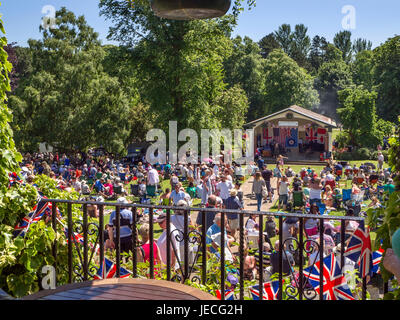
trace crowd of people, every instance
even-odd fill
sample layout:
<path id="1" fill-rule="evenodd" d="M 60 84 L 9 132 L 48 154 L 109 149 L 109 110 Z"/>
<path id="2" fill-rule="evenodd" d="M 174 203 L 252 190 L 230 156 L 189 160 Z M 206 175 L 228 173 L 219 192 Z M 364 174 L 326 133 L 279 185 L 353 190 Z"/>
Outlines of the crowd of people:
<path id="1" fill-rule="evenodd" d="M 32 182 L 35 175 L 44 174 L 55 180 L 60 189 L 78 192 L 83 198 L 101 201 L 115 200 L 119 203 L 126 204 L 136 201 L 148 204 L 151 198 L 159 200 L 158 205 L 181 207 L 192 206 L 197 198 L 196 204 L 206 208 L 244 210 L 244 196 L 241 185 L 246 175 L 252 175 L 254 179 L 251 191 L 257 201 L 257 211 L 261 211 L 264 203 L 277 201 L 279 210 L 290 211 L 296 206 L 312 214 L 325 214 L 333 210 L 345 209 L 346 215 L 355 216 L 360 215 L 360 204 L 367 199 L 371 199 L 370 207 L 379 207 L 385 195 L 394 191 L 393 179 L 397 173 L 391 171 L 379 163 L 377 170 L 370 163 L 358 167 L 342 163 L 329 163 L 319 172 L 309 166 L 296 172 L 289 166 L 284 166 L 284 157 L 278 155 L 276 164 L 271 168 L 260 158 L 245 168 L 236 164 L 225 164 L 221 161 L 204 161 L 200 164 L 187 164 L 181 163 L 152 166 L 144 161 L 136 164 L 117 161 L 110 155 L 96 156 L 92 154 L 79 153 L 73 156 L 54 153 L 24 154 L 20 173 L 27 182 Z M 257 259 L 264 259 L 268 267 L 263 270 L 266 279 L 278 270 L 279 243 L 272 244 L 271 240 L 278 232 L 273 218 L 267 219 L 265 226 L 258 226 L 257 216 L 251 215 L 245 221 L 246 246 L 245 251 L 245 274 L 248 279 L 254 279 L 259 273 Z M 227 214 L 225 219 L 217 212 L 207 212 L 204 225 L 201 211 L 194 220 L 189 214 L 190 231 L 206 229 L 206 238 L 209 252 L 219 257 L 218 249 L 221 245 L 221 232 L 223 223 L 225 232 L 224 259 L 233 263 L 235 256 L 232 246 L 238 240 L 239 222 L 238 214 Z M 135 239 L 141 239 L 136 249 L 140 261 L 150 261 L 149 223 L 157 223 L 162 230 L 161 236 L 153 243 L 154 265 L 166 265 L 167 237 L 166 214 L 162 210 L 156 213 L 154 222 L 146 220 L 145 211 L 137 211 L 141 224 Z M 286 217 L 282 226 L 284 238 L 284 273 L 289 273 L 297 263 L 296 257 L 289 253 L 287 239 L 299 235 L 299 219 Z M 122 252 L 132 251 L 132 234 L 133 212 L 127 207 L 120 207 L 120 248 Z M 326 253 L 332 252 L 340 242 L 340 227 L 335 226 L 327 220 L 324 224 L 324 237 Z M 114 250 L 116 241 L 115 219 L 116 211 L 112 211 L 104 232 L 106 249 Z M 178 269 L 183 257 L 184 243 L 178 241 L 179 237 L 171 237 L 171 268 Z M 171 216 L 170 232 L 183 235 L 184 230 L 184 221 L 183 210 L 176 208 Z M 304 237 L 318 241 L 320 219 L 304 219 Z M 264 253 L 254 256 L 249 254 L 249 248 L 259 248 L 251 244 L 251 237 L 263 242 Z M 98 216 L 97 206 L 88 206 L 89 213 L 93 218 Z M 189 259 L 194 259 L 198 247 L 191 245 L 189 249 Z M 355 229 L 358 225 L 349 221 L 345 229 Z M 264 239 L 257 239 L 260 227 L 264 229 Z M 316 253 L 310 253 L 309 261 L 320 258 Z M 351 183 L 351 188 L 342 187 L 343 180 Z M 161 182 L 168 180 L 168 187 L 162 189 Z M 277 181 L 273 185 L 273 177 Z"/>

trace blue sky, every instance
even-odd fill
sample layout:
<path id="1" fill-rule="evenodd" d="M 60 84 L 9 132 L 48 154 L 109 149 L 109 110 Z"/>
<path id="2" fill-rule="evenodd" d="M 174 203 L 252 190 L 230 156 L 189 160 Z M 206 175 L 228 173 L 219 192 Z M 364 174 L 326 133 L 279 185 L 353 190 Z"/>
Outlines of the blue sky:
<path id="1" fill-rule="evenodd" d="M 263 36 L 278 29 L 281 24 L 286 23 L 291 24 L 293 28 L 295 24 L 302 23 L 308 27 L 310 38 L 317 34 L 325 37 L 331 42 L 336 32 L 343 30 L 342 21 L 345 16 L 342 12 L 342 8 L 347 5 L 353 6 L 355 10 L 355 29 L 350 30 L 353 34 L 353 39 L 361 37 L 372 41 L 374 48 L 400 32 L 400 0 L 257 0 L 257 7 L 249 11 L 242 13 L 239 23 L 234 35 L 248 36 L 256 41 L 260 40 Z M 37 39 L 41 37 L 39 30 L 39 26 L 43 17 L 42 8 L 47 5 L 52 5 L 57 9 L 64 6 L 78 15 L 85 15 L 88 22 L 99 34 L 104 43 L 110 43 L 106 39 L 107 32 L 111 22 L 99 16 L 98 0 L 1 0 L 0 12 L 3 16 L 9 42 L 15 42 L 25 47 L 29 38 Z"/>

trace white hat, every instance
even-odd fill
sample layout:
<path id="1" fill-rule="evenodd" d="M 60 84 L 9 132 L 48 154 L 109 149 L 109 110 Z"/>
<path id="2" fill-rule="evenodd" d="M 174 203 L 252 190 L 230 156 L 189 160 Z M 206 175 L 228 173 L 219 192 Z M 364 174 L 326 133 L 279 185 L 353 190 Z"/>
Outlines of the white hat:
<path id="1" fill-rule="evenodd" d="M 127 204 L 128 202 L 126 198 L 125 197 L 121 197 L 119 198 L 118 198 L 117 202 L 120 203 L 122 203 Z"/>

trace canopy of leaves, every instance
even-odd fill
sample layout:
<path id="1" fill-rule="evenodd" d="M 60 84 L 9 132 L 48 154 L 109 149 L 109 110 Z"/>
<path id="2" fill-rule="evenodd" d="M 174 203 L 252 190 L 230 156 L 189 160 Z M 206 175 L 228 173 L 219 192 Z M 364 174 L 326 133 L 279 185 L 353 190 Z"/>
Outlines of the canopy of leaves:
<path id="1" fill-rule="evenodd" d="M 346 89 L 339 92 L 339 99 L 343 107 L 337 110 L 344 128 L 350 137 L 350 141 L 353 146 L 357 146 L 376 147 L 383 138 L 383 133 L 378 130 L 377 125 L 377 119 L 375 103 L 377 96 L 377 92 L 370 92 L 361 88 L 356 88 L 352 89 Z"/>
<path id="2" fill-rule="evenodd" d="M 242 38 L 237 36 L 233 41 L 233 53 L 224 61 L 225 81 L 231 86 L 239 85 L 245 92 L 249 101 L 249 106 L 247 116 L 247 120 L 250 121 L 263 116 L 264 108 L 264 84 L 265 80 L 264 67 L 265 61 L 260 54 L 260 47 L 248 37 Z"/>
<path id="3" fill-rule="evenodd" d="M 160 19 L 153 14 L 148 2 L 139 2 L 132 7 L 115 0 L 101 0 L 100 5 L 100 13 L 114 22 L 109 34 L 109 38 L 118 41 L 128 49 L 129 55 L 127 60 L 130 64 L 136 78 L 141 80 L 137 84 L 141 100 L 149 106 L 149 110 L 154 116 L 154 125 L 167 131 L 168 123 L 171 119 L 178 120 L 178 130 L 185 128 L 191 128 L 197 131 L 203 128 L 220 128 L 225 119 L 220 118 L 217 100 L 225 90 L 223 62 L 232 54 L 232 43 L 228 36 L 236 22 L 234 16 L 228 15 L 219 19 L 187 21 L 179 21 Z"/>
<path id="4" fill-rule="evenodd" d="M 374 65 L 374 74 L 375 82 L 378 87 L 377 89 L 378 93 L 377 109 L 379 116 L 386 120 L 396 123 L 397 117 L 400 113 L 400 35 L 387 40 L 384 44 L 374 49 L 373 59 Z"/>
<path id="5" fill-rule="evenodd" d="M 311 75 L 308 74 L 306 70 L 298 66 L 296 62 L 285 54 L 282 50 L 278 49 L 271 52 L 266 60 L 265 69 L 266 78 L 265 83 L 265 97 L 266 105 L 265 114 L 272 113 L 283 109 L 295 104 L 310 109 L 319 104 L 318 93 L 313 87 L 314 80 Z"/>
<path id="6" fill-rule="evenodd" d="M 106 54 L 98 39 L 98 35 L 92 28 L 88 26 L 83 16 L 77 17 L 71 12 L 63 8 L 56 13 L 57 29 L 42 29 L 43 35 L 43 40 L 30 40 L 29 45 L 31 50 L 35 52 L 32 65 L 33 71 L 19 87 L 10 100 L 10 106 L 17 117 L 13 127 L 17 133 L 16 139 L 20 147 L 26 150 L 35 150 L 38 143 L 45 142 L 65 150 L 72 150 L 76 148 L 83 150 L 96 146 L 102 146 L 111 152 L 119 153 L 124 150 L 126 140 L 129 134 L 129 122 L 127 121 L 129 112 L 129 101 L 121 89 L 117 78 L 111 77 L 104 72 L 102 62 Z"/>

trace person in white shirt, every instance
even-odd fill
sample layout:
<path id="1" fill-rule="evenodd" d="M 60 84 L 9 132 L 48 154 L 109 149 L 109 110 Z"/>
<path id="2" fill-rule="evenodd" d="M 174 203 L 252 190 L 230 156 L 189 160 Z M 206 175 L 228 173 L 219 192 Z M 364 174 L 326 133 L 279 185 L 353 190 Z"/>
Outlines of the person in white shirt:
<path id="1" fill-rule="evenodd" d="M 217 163 L 215 163 L 213 167 L 213 171 L 215 176 L 218 177 L 219 173 L 219 167 Z"/>
<path id="2" fill-rule="evenodd" d="M 166 213 L 162 212 L 156 219 L 156 222 L 159 223 L 160 228 L 164 230 L 160 236 L 157 241 L 157 245 L 160 251 L 160 255 L 161 257 L 162 263 L 166 265 L 167 263 L 167 224 Z M 170 238 L 171 240 L 170 245 L 170 249 L 171 257 L 170 264 L 171 268 L 174 268 L 176 259 L 174 249 L 174 247 L 176 251 L 179 256 L 180 252 L 178 249 L 180 245 L 178 244 L 175 236 L 176 230 L 175 226 L 170 222 L 170 232 L 172 236 Z M 178 255 L 178 259 L 180 258 Z"/>
<path id="3" fill-rule="evenodd" d="M 234 188 L 232 181 L 227 179 L 226 176 L 221 176 L 221 181 L 217 184 L 216 188 L 219 192 L 220 199 L 221 198 L 224 202 L 230 195 L 230 190 Z"/>
<path id="4" fill-rule="evenodd" d="M 148 181 L 148 185 L 153 185 L 157 186 L 160 180 L 159 179 L 159 175 L 157 170 L 151 167 L 148 173 L 147 179 Z"/>

